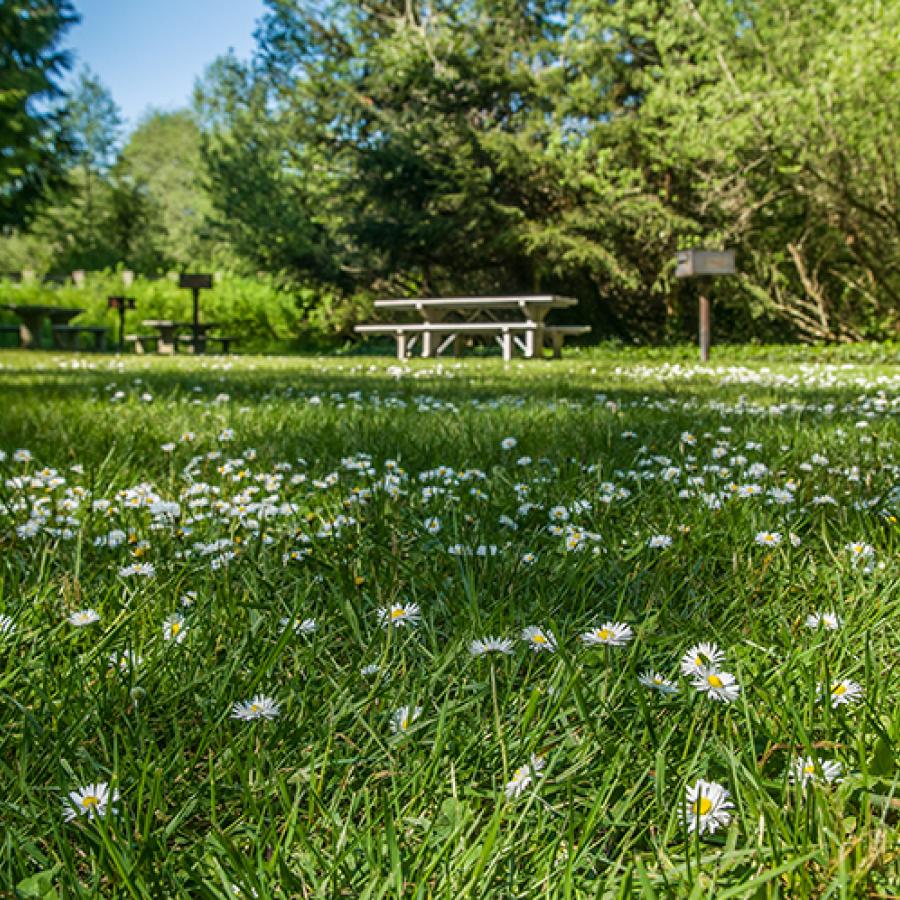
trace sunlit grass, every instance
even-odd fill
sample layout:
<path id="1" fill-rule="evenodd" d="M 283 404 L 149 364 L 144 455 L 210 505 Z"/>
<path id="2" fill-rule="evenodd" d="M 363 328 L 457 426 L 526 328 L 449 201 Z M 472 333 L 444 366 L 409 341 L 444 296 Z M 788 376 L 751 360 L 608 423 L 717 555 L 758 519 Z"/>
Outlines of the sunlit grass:
<path id="1" fill-rule="evenodd" d="M 798 360 L 796 349 L 734 351 L 698 372 L 686 352 L 574 354 L 560 362 L 512 364 L 491 359 L 398 364 L 391 359 L 127 359 L 0 354 L 0 614 L 11 617 L 0 660 L 1 885 L 29 896 L 269 897 L 888 896 L 897 889 L 898 610 L 898 371 L 876 347 L 866 357 Z M 741 691 L 732 703 L 710 701 L 678 670 L 682 655 L 696 641 L 716 642 Z M 686 788 L 702 778 L 723 785 L 733 804 L 730 824 L 699 837 L 682 825 Z M 120 792 L 114 813 L 64 822 L 64 799 L 74 790 L 105 781 Z M 841 780 L 800 789 L 787 774 L 801 755 L 841 762 Z M 607 622 L 627 623 L 634 638 L 617 647 L 587 646 L 578 636 Z M 860 684 L 861 701 L 834 707 L 817 695 L 843 678 Z M 378 611 L 410 602 L 419 606 L 418 624 L 384 628 Z M 233 718 L 234 705 L 263 696 L 280 705 L 273 718 Z M 519 636 L 530 625 L 554 634 L 557 652 L 533 652 Z M 470 642 L 490 635 L 513 640 L 513 652 L 472 656 Z M 535 756 L 543 761 L 525 791 L 508 799 L 507 785 Z M 677 683 L 679 692 L 667 697 L 638 682 L 648 668 Z M 842 622 L 836 631 L 806 627 L 808 614 L 834 611 Z M 76 628 L 67 617 L 90 607 L 101 620 Z M 566 509 L 559 536 L 551 533 L 553 507 Z M 180 643 L 170 633 L 174 614 L 184 616 Z M 153 576 L 119 573 L 149 563 Z"/>

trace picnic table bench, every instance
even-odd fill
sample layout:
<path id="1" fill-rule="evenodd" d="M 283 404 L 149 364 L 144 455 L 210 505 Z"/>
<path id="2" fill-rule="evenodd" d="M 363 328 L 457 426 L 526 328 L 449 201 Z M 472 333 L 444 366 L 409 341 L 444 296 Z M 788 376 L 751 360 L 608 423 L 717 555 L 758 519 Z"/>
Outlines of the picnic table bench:
<path id="1" fill-rule="evenodd" d="M 544 323 L 550 310 L 576 306 L 578 299 L 554 295 L 533 296 L 422 298 L 381 300 L 374 303 L 375 310 L 393 312 L 415 312 L 424 320 L 416 323 L 391 322 L 357 325 L 354 330 L 361 334 L 386 334 L 394 336 L 397 344 L 397 357 L 405 360 L 420 338 L 423 358 L 433 358 L 452 346 L 455 355 L 460 356 L 465 339 L 472 337 L 488 337 L 499 341 L 505 362 L 512 359 L 515 348 L 519 348 L 527 359 L 542 357 L 545 340 L 550 342 L 554 358 L 560 358 L 564 337 L 589 333 L 590 326 L 549 326 Z"/>
<path id="2" fill-rule="evenodd" d="M 78 349 L 78 339 L 80 335 L 89 335 L 92 340 L 92 349 L 100 353 L 106 349 L 106 342 L 109 329 L 101 326 L 84 326 L 58 325 L 54 324 L 52 328 L 53 342 L 61 349 L 74 350 Z"/>
<path id="3" fill-rule="evenodd" d="M 209 335 L 211 329 L 218 327 L 218 323 L 206 323 L 180 322 L 169 320 L 145 320 L 141 323 L 147 327 L 156 329 L 158 335 L 128 335 L 126 341 L 134 344 L 136 353 L 144 353 L 154 342 L 158 353 L 171 355 L 175 353 L 180 344 L 190 352 L 199 353 L 205 352 L 208 343 L 219 343 L 223 353 L 228 353 L 231 344 L 239 340 L 239 336 L 227 335 Z M 196 327 L 198 334 L 195 342 L 194 333 Z M 189 334 L 181 333 L 187 330 Z"/>

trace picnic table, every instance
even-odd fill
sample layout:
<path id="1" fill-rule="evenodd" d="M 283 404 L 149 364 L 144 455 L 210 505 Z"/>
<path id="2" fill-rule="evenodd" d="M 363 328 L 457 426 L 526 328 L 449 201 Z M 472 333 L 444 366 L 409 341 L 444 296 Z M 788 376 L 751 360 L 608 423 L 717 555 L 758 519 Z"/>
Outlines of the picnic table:
<path id="1" fill-rule="evenodd" d="M 492 337 L 500 343 L 505 361 L 510 360 L 517 346 L 526 358 L 542 357 L 545 340 L 550 340 L 554 357 L 560 357 L 564 337 L 590 332 L 590 326 L 549 326 L 544 323 L 551 310 L 573 307 L 579 302 L 575 298 L 556 295 L 533 295 L 528 296 L 472 297 L 440 297 L 378 300 L 373 305 L 378 312 L 416 313 L 422 321 L 415 323 L 390 322 L 358 325 L 354 328 L 360 334 L 392 334 L 397 342 L 397 357 L 404 360 L 420 339 L 422 358 L 433 358 L 452 346 L 455 355 L 460 355 L 466 337 Z"/>
<path id="2" fill-rule="evenodd" d="M 86 311 L 80 308 L 61 307 L 42 305 L 28 305 L 10 304 L 3 307 L 14 313 L 20 320 L 19 328 L 20 344 L 25 349 L 40 349 L 40 334 L 44 322 L 49 320 L 52 329 L 56 326 L 66 327 L 73 318 Z M 58 344 L 58 337 L 56 332 L 52 331 L 54 342 Z"/>
<path id="3" fill-rule="evenodd" d="M 224 353 L 228 351 L 229 344 L 237 338 L 228 336 L 220 337 L 210 335 L 209 331 L 217 327 L 219 323 L 202 323 L 167 320 L 143 320 L 142 325 L 154 329 L 158 332 L 157 343 L 157 352 L 161 354 L 174 354 L 179 343 L 185 344 L 191 353 L 204 353 L 208 342 L 217 341 L 221 343 Z M 141 335 L 128 337 L 134 340 L 137 352 L 142 352 Z"/>

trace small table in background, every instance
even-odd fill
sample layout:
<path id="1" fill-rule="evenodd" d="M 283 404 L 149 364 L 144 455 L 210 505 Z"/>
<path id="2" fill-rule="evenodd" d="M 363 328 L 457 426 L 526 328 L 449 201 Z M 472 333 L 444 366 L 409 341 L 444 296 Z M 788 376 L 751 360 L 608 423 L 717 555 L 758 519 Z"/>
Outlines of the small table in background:
<path id="1" fill-rule="evenodd" d="M 174 354 L 177 338 L 177 333 L 179 329 L 179 324 L 169 320 L 143 320 L 141 325 L 157 330 L 159 334 L 157 346 L 157 351 L 159 354 L 170 355 Z"/>
<path id="2" fill-rule="evenodd" d="M 85 311 L 81 308 L 61 307 L 36 305 L 6 305 L 5 308 L 13 312 L 20 320 L 20 343 L 23 348 L 30 349 L 39 349 L 41 328 L 45 320 L 49 320 L 52 326 L 58 325 L 65 326 L 73 319 Z"/>

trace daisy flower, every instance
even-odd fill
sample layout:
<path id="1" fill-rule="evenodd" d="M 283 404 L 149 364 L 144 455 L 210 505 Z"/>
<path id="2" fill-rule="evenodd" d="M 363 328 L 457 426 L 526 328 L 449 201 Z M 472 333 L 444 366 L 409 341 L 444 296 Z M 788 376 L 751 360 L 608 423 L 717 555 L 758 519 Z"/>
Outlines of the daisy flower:
<path id="1" fill-rule="evenodd" d="M 314 633 L 317 628 L 315 620 L 311 618 L 302 619 L 298 618 L 282 617 L 279 623 L 282 629 L 292 628 L 293 632 L 298 635 L 308 635 Z"/>
<path id="2" fill-rule="evenodd" d="M 269 720 L 276 718 L 280 712 L 280 705 L 272 698 L 262 695 L 256 695 L 249 701 L 235 702 L 232 708 L 231 717 L 244 721 L 249 721 L 262 718 Z"/>
<path id="3" fill-rule="evenodd" d="M 705 693 L 712 700 L 729 703 L 737 699 L 740 693 L 740 687 L 732 674 L 722 671 L 708 670 L 703 673 L 698 673 L 692 680 L 692 686 L 701 693 Z"/>
<path id="4" fill-rule="evenodd" d="M 187 635 L 188 628 L 185 624 L 185 619 L 180 613 L 173 613 L 163 622 L 163 636 L 166 641 L 172 641 L 178 644 L 182 643 Z"/>
<path id="5" fill-rule="evenodd" d="M 840 762 L 808 757 L 798 757 L 793 761 L 789 770 L 789 777 L 791 782 L 800 785 L 804 790 L 808 783 L 823 781 L 828 784 L 837 783 L 841 781 L 843 768 Z"/>
<path id="6" fill-rule="evenodd" d="M 618 622 L 606 622 L 605 624 L 582 634 L 579 639 L 587 646 L 597 646 L 602 645 L 619 647 L 624 646 L 633 638 L 633 631 L 627 624 Z"/>
<path id="7" fill-rule="evenodd" d="M 76 627 L 81 627 L 92 624 L 100 620 L 100 615 L 95 609 L 90 609 L 81 610 L 73 612 L 68 618 L 69 623 Z"/>
<path id="8" fill-rule="evenodd" d="M 16 625 L 12 617 L 5 615 L 0 615 L 0 635 L 10 635 L 14 633 L 16 629 Z"/>
<path id="9" fill-rule="evenodd" d="M 412 708 L 404 705 L 395 710 L 392 714 L 390 722 L 391 731 L 396 734 L 407 732 L 411 726 L 418 718 L 422 711 L 422 707 L 416 707 Z"/>
<path id="10" fill-rule="evenodd" d="M 416 603 L 401 604 L 397 603 L 378 610 L 378 615 L 382 625 L 386 627 L 392 626 L 401 627 L 408 624 L 412 627 L 417 626 L 420 615 L 419 607 Z"/>
<path id="11" fill-rule="evenodd" d="M 528 642 L 529 646 L 536 652 L 546 651 L 555 652 L 556 648 L 556 641 L 554 635 L 549 630 L 545 631 L 539 627 L 535 626 L 528 626 L 521 631 L 521 640 Z"/>
<path id="12" fill-rule="evenodd" d="M 688 649 L 682 658 L 680 665 L 682 673 L 689 677 L 704 673 L 710 670 L 715 670 L 724 660 L 724 653 L 715 643 L 701 642 Z"/>
<path id="13" fill-rule="evenodd" d="M 664 535 L 660 534 L 649 537 L 647 544 L 650 549 L 664 549 L 670 547 L 674 540 L 668 535 Z"/>
<path id="14" fill-rule="evenodd" d="M 541 777 L 541 771 L 545 765 L 544 758 L 532 753 L 529 763 L 516 769 L 511 780 L 505 785 L 505 796 L 510 800 L 518 797 Z"/>
<path id="15" fill-rule="evenodd" d="M 832 684 L 830 691 L 830 696 L 832 708 L 836 708 L 842 705 L 851 705 L 861 700 L 863 696 L 863 689 L 858 683 L 847 679 L 842 679 Z M 818 699 L 822 699 L 826 692 L 824 686 L 820 686 L 818 694 Z"/>
<path id="16" fill-rule="evenodd" d="M 469 646 L 469 652 L 476 657 L 491 653 L 511 654 L 514 646 L 512 640 L 490 636 L 482 639 L 476 639 L 471 642 Z"/>
<path id="17" fill-rule="evenodd" d="M 771 546 L 776 546 L 781 543 L 782 538 L 781 534 L 776 532 L 761 531 L 756 534 L 754 540 L 757 545 L 770 547 Z"/>
<path id="18" fill-rule="evenodd" d="M 109 664 L 111 668 L 117 668 L 122 671 L 127 671 L 140 665 L 142 658 L 131 650 L 126 649 L 122 651 L 114 651 L 109 656 Z"/>
<path id="19" fill-rule="evenodd" d="M 89 819 L 104 816 L 108 810 L 115 812 L 114 804 L 118 801 L 119 795 L 117 791 L 110 791 L 109 784 L 105 782 L 90 784 L 70 792 L 63 802 L 64 806 L 63 814 L 65 821 L 70 821 L 84 815 Z"/>
<path id="20" fill-rule="evenodd" d="M 517 439 L 514 437 L 505 437 L 501 442 L 501 448 L 505 450 L 512 449 L 517 445 Z"/>
<path id="21" fill-rule="evenodd" d="M 520 562 L 525 565 L 531 565 L 536 561 L 537 557 L 535 553 L 530 551 L 523 554 L 520 559 Z"/>
<path id="22" fill-rule="evenodd" d="M 365 677 L 370 677 L 379 674 L 380 670 L 379 664 L 375 663 L 367 664 L 360 668 L 360 674 Z"/>
<path id="23" fill-rule="evenodd" d="M 652 670 L 647 670 L 639 676 L 639 683 L 643 686 L 655 690 L 664 695 L 670 695 L 678 692 L 678 686 L 658 673 Z"/>
<path id="24" fill-rule="evenodd" d="M 712 833 L 722 827 L 729 825 L 732 819 L 731 811 L 733 806 L 729 799 L 729 792 L 720 784 L 700 779 L 693 785 L 688 785 L 686 789 L 685 803 L 679 811 L 682 824 L 690 830 L 699 834 Z"/>
<path id="25" fill-rule="evenodd" d="M 815 612 L 807 616 L 805 622 L 806 627 L 810 629 L 815 630 L 821 627 L 827 630 L 838 630 L 842 624 L 842 620 L 833 612 Z"/>
<path id="26" fill-rule="evenodd" d="M 427 532 L 432 535 L 435 535 L 439 533 L 441 529 L 441 520 L 437 517 L 430 517 L 425 519 L 424 523 L 424 527 Z"/>

